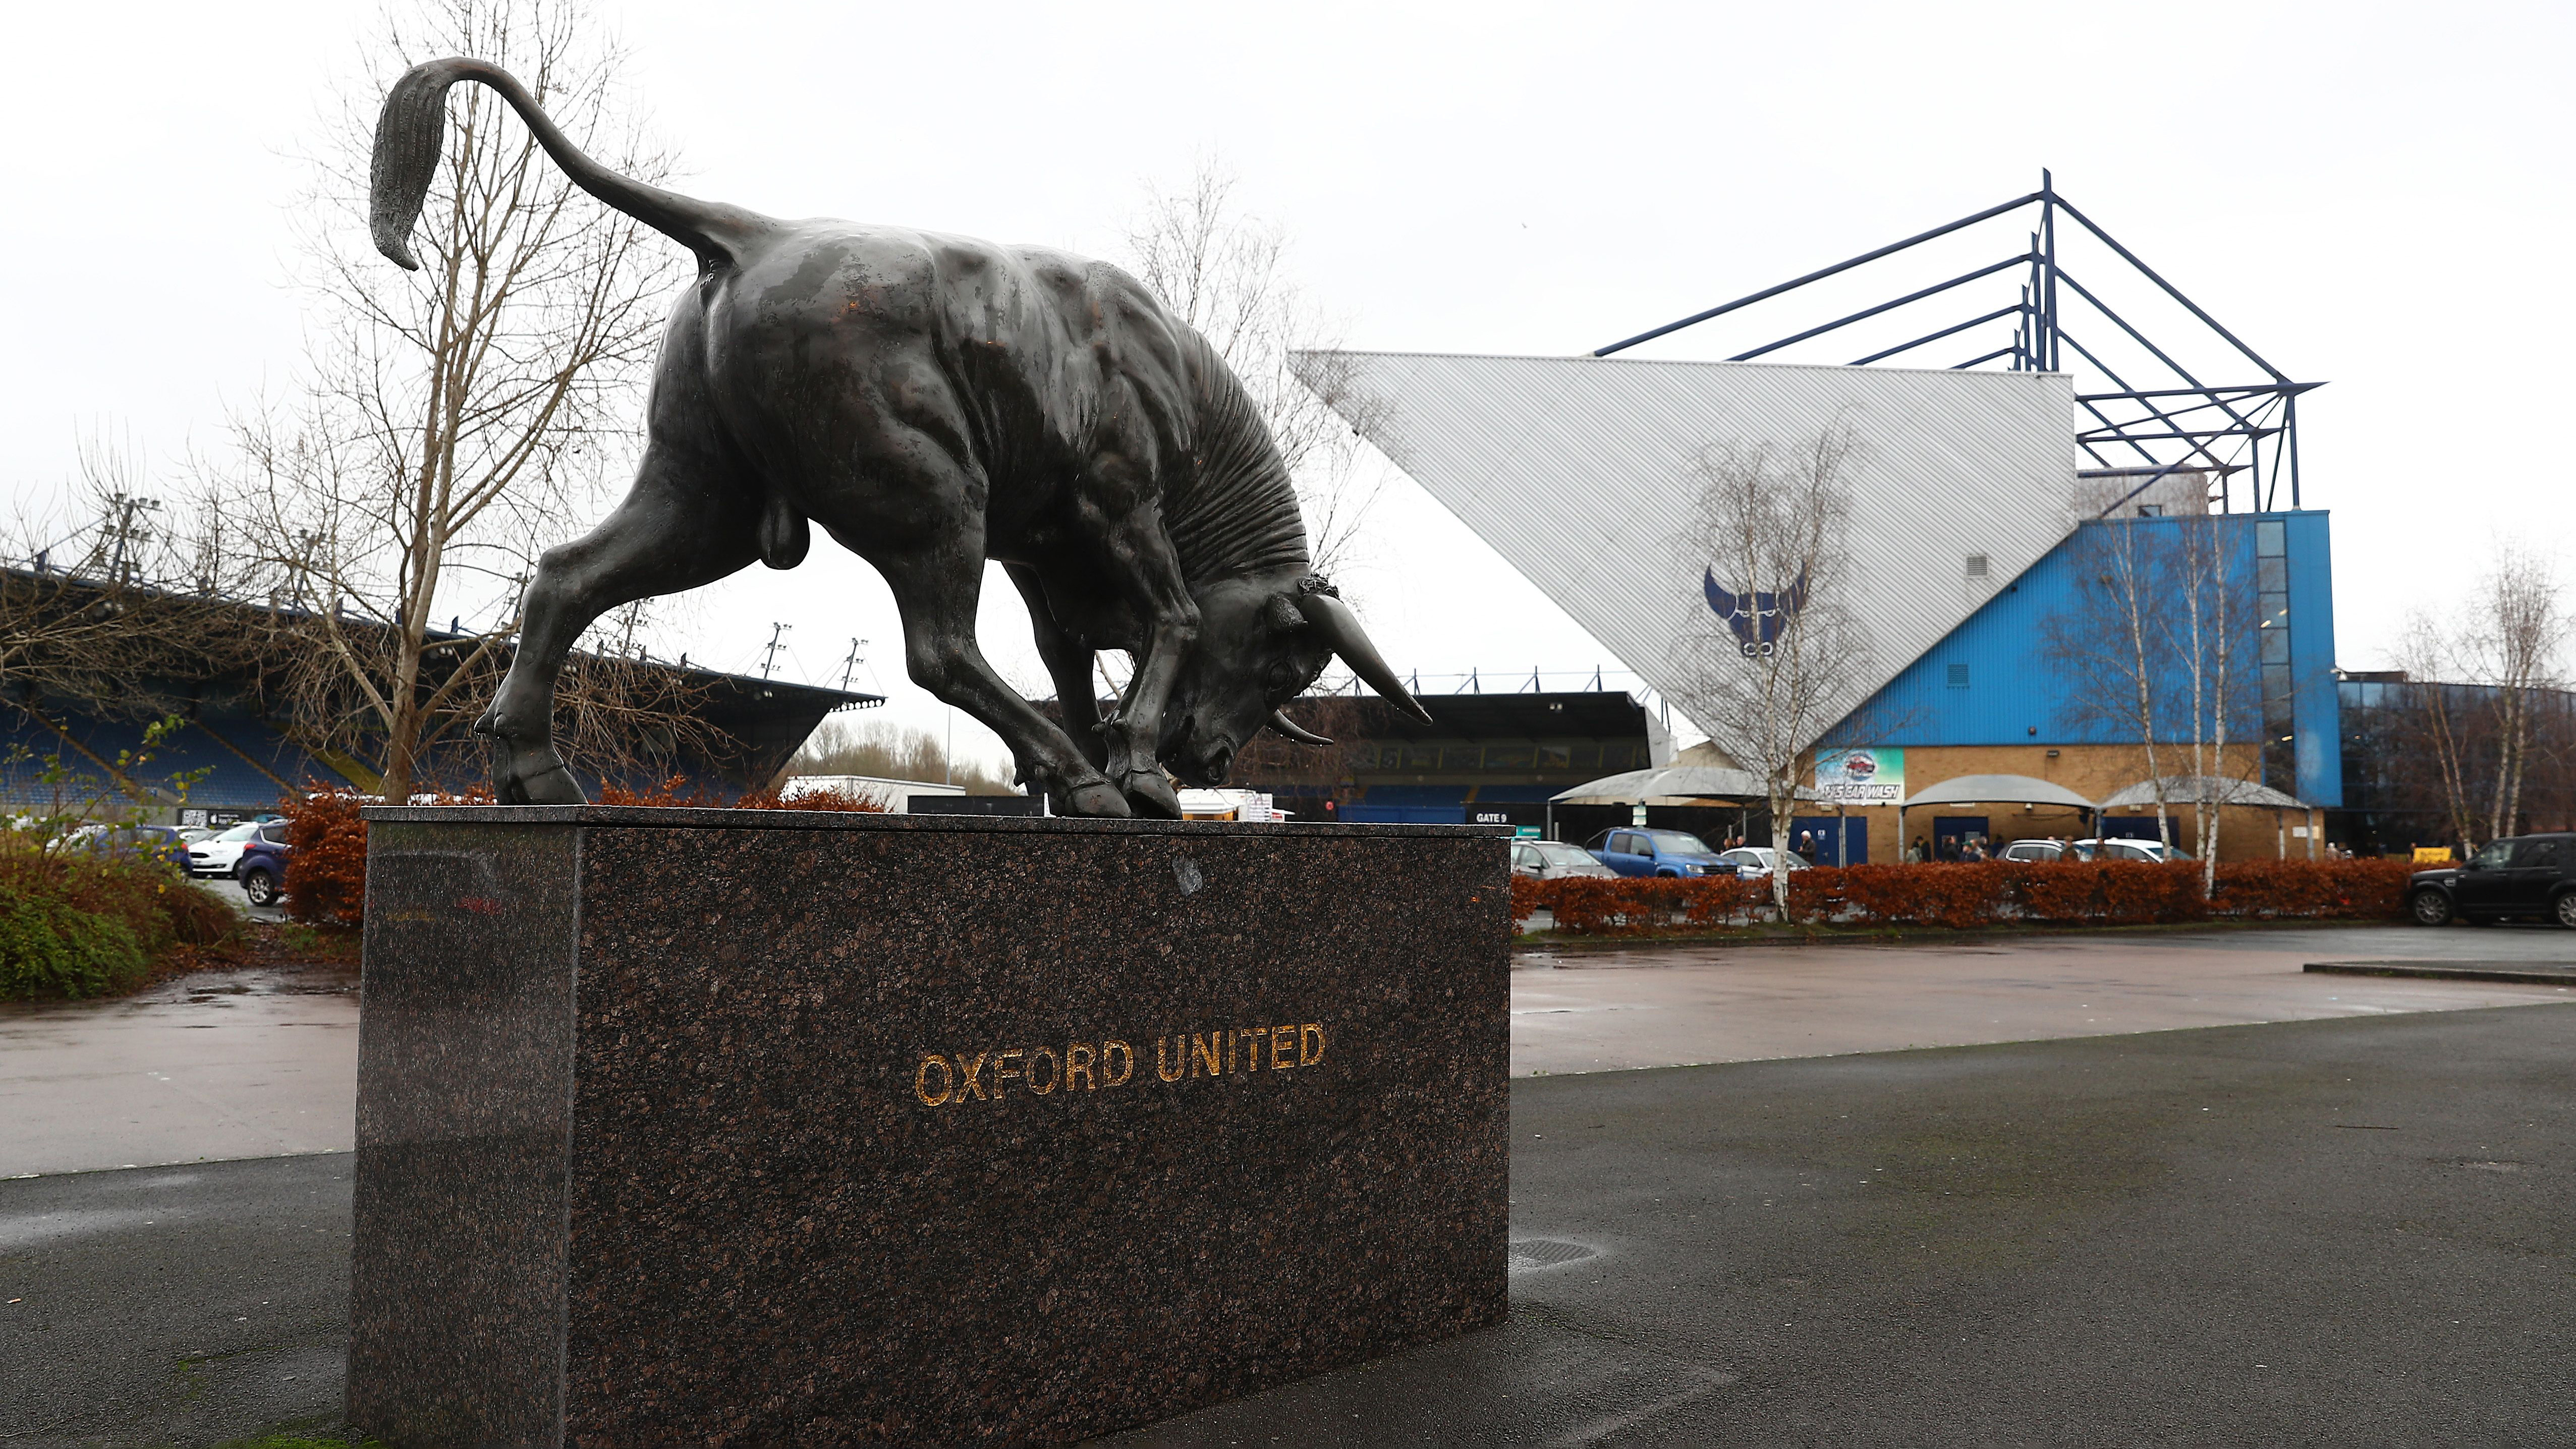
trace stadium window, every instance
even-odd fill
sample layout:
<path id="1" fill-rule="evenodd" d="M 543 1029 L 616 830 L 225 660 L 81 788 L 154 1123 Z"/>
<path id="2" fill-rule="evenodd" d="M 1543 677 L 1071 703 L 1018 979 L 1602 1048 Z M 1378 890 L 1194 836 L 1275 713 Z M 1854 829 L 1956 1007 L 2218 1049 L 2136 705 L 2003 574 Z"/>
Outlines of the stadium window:
<path id="1" fill-rule="evenodd" d="M 2256 524 L 2256 555 L 2261 558 L 2283 558 L 2286 553 L 2285 524 L 2278 520 L 2258 520 Z"/>
<path id="2" fill-rule="evenodd" d="M 2261 662 L 2266 665 L 2287 665 L 2290 661 L 2290 639 L 2287 630 L 2267 628 L 2261 631 Z"/>
<path id="3" fill-rule="evenodd" d="M 1483 748 L 1480 744 L 1469 743 L 1445 745 L 1441 751 L 1441 768 L 1445 770 L 1475 770 L 1481 767 Z"/>
<path id="4" fill-rule="evenodd" d="M 2257 588 L 2259 592 L 2268 593 L 2286 592 L 2286 559 L 2275 557 L 2258 558 Z"/>
<path id="5" fill-rule="evenodd" d="M 1535 767 L 1542 770 L 1561 770 L 1572 768 L 1571 748 L 1563 744 L 1542 744 L 1535 747 Z"/>
<path id="6" fill-rule="evenodd" d="M 1966 663 L 1952 663 L 1947 666 L 1947 686 L 1953 688 L 1967 688 L 1970 683 L 1970 666 Z"/>

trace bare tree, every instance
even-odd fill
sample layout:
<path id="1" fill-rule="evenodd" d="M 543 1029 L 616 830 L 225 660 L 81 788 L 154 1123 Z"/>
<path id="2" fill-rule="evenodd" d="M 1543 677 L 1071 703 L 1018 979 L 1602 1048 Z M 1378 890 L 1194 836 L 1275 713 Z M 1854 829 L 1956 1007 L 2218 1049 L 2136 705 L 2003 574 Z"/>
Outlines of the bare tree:
<path id="1" fill-rule="evenodd" d="M 2477 752 L 2473 737 L 2476 722 L 2448 681 L 2459 678 L 2455 643 L 2429 612 L 2419 608 L 2408 616 L 2400 636 L 2397 657 L 2407 681 L 2395 714 L 2399 741 L 2432 766 L 2445 819 L 2462 848 L 2473 850 L 2481 834 L 2473 805 L 2472 777 Z"/>
<path id="2" fill-rule="evenodd" d="M 376 758 L 386 799 L 409 796 L 426 748 L 480 711 L 516 627 L 517 583 L 624 447 L 668 291 L 679 275 L 670 250 L 632 218 L 591 202 L 553 165 L 497 95 L 467 87 L 451 106 L 442 164 L 422 220 L 424 270 L 387 267 L 367 243 L 366 200 L 375 104 L 393 75 L 417 60 L 467 53 L 511 67 L 577 144 L 626 174 L 657 181 L 671 169 L 618 104 L 620 57 L 576 0 L 431 0 L 387 20 L 370 54 L 374 75 L 345 98 L 316 155 L 303 253 L 314 322 L 301 377 L 285 401 L 265 401 L 237 417 L 224 495 L 239 502 L 244 545 L 266 570 L 292 668 L 283 682 L 289 727 L 310 747 Z M 643 676 L 600 653 L 592 687 L 565 701 L 578 743 L 628 742 L 646 717 L 666 732 L 684 722 L 665 700 L 619 687 Z"/>
<path id="3" fill-rule="evenodd" d="M 2464 851 L 2514 833 L 2523 814 L 2524 789 L 2536 763 L 2549 765 L 2553 746 L 2545 700 L 2565 684 L 2564 650 L 2576 628 L 2549 560 L 2527 549 L 2505 542 L 2473 592 L 2451 611 L 2418 610 L 2407 619 L 2398 658 L 2409 679 L 2402 716 L 2405 731 L 2437 770 L 2445 816 Z"/>
<path id="4" fill-rule="evenodd" d="M 2253 760 L 2254 776 L 2239 772 L 2227 753 L 2233 725 L 2259 717 L 2258 669 L 2247 647 L 2256 608 L 2250 571 L 2239 564 L 2237 548 L 2251 529 L 2244 520 L 2206 515 L 2176 519 L 2166 525 L 2180 532 L 2166 571 L 2168 582 L 2160 612 L 2185 711 L 2187 794 L 2193 809 L 2204 896 L 2214 890 L 2218 834 L 2225 806 L 2247 796 L 2260 770 L 2259 751 L 2240 751 L 2238 758 Z"/>
<path id="5" fill-rule="evenodd" d="M 1308 383 L 1292 370 L 1294 354 L 1335 352 L 1342 344 L 1339 333 L 1292 279 L 1287 268 L 1288 237 L 1283 227 L 1241 212 L 1234 201 L 1235 178 L 1214 160 L 1202 159 L 1185 185 L 1175 192 L 1148 186 L 1145 203 L 1130 222 L 1127 243 L 1131 268 L 1179 317 L 1201 333 L 1235 373 L 1269 426 L 1297 488 L 1317 570 L 1328 574 L 1348 561 L 1354 539 L 1383 487 L 1383 472 L 1367 468 L 1357 428 L 1345 415 L 1355 403 L 1329 359 L 1306 358 Z"/>
<path id="6" fill-rule="evenodd" d="M 1871 640 L 1844 600 L 1852 564 L 1848 545 L 1851 493 L 1845 472 L 1855 445 L 1847 432 L 1835 428 L 1787 448 L 1774 443 L 1710 445 L 1690 465 L 1702 491 L 1680 540 L 1685 556 L 1705 560 L 1709 612 L 1698 612 L 1684 636 L 1676 701 L 1723 753 L 1764 780 L 1774 849 L 1784 851 L 1800 780 L 1811 773 L 1815 741 L 1849 714 L 1870 674 Z M 1787 918 L 1787 871 L 1772 872 L 1775 907 Z"/>
<path id="7" fill-rule="evenodd" d="M 2071 679 L 2061 722 L 2080 733 L 2101 727 L 2116 737 L 2136 738 L 2154 799 L 2159 841 L 2173 841 L 2166 782 L 2159 753 L 2158 698 L 2164 686 L 2160 631 L 2153 602 L 2160 589 L 2154 553 L 2144 536 L 2150 525 L 2124 517 L 2081 524 L 2073 549 L 2073 603 L 2042 621 L 2043 656 Z"/>
<path id="8" fill-rule="evenodd" d="M 75 699 L 141 719 L 168 714 L 173 702 L 152 691 L 153 683 L 217 672 L 242 660 L 241 641 L 209 626 L 222 591 L 232 582 L 215 512 L 194 506 L 185 494 L 163 497 L 151 491 L 136 444 L 92 432 L 79 440 L 79 471 L 60 510 L 17 517 L 0 532 L 0 695 L 34 709 L 48 696 Z"/>
<path id="9" fill-rule="evenodd" d="M 2515 833 L 2521 814 L 2523 786 L 2531 764 L 2536 708 L 2540 694 L 2563 683 L 2562 655 L 2576 623 L 2563 604 L 2558 579 L 2546 560 L 2530 550 L 2508 543 L 2502 545 L 2476 596 L 2476 625 L 2471 637 L 2483 682 L 2491 686 L 2497 756 L 2496 776 L 2490 796 L 2487 836 L 2490 840 Z"/>

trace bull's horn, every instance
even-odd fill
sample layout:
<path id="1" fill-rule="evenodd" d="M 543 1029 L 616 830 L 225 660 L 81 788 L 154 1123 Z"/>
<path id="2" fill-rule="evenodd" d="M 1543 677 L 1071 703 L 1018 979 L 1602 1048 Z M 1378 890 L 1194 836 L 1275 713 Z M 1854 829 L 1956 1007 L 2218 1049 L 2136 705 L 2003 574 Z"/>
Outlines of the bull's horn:
<path id="1" fill-rule="evenodd" d="M 1351 669 L 1378 694 L 1426 723 L 1434 722 L 1426 709 L 1406 690 L 1368 638 L 1355 615 L 1337 597 L 1320 591 L 1300 591 L 1294 599 L 1297 607 Z"/>
<path id="2" fill-rule="evenodd" d="M 1281 710 L 1274 710 L 1268 722 L 1270 728 L 1296 743 L 1313 746 L 1331 746 L 1334 741 L 1305 729 L 1291 719 Z"/>

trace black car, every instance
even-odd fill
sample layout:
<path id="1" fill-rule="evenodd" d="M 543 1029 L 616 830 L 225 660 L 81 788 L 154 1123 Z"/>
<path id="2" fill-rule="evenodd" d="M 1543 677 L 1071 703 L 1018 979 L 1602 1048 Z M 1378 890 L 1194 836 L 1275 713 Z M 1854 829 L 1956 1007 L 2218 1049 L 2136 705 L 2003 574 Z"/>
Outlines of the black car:
<path id="1" fill-rule="evenodd" d="M 2408 910 L 2418 924 L 2438 926 L 2457 918 L 2475 923 L 2517 916 L 2541 916 L 2576 929 L 2576 834 L 2561 833 L 2502 839 L 2484 846 L 2465 865 L 2414 872 L 2409 889 Z"/>

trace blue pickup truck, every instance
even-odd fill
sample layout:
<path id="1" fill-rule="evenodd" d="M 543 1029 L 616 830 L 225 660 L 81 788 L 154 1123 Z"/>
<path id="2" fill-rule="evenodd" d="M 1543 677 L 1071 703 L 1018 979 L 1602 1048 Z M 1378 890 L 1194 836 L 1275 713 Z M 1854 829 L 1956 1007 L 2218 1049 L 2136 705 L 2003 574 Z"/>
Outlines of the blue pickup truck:
<path id="1" fill-rule="evenodd" d="M 1682 831 L 1633 827 L 1608 830 L 1587 847 L 1592 855 L 1621 877 L 1689 877 L 1735 873 L 1698 836 Z"/>

